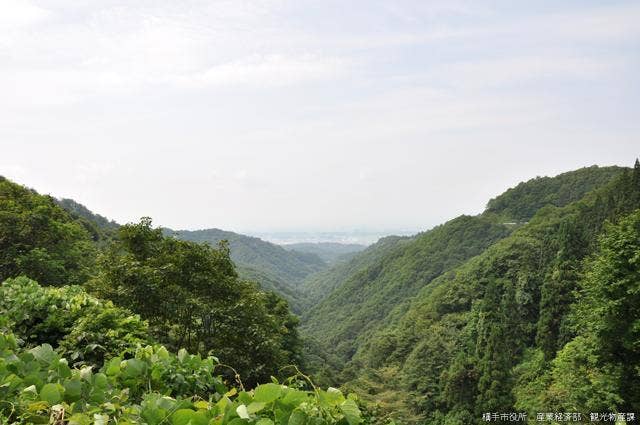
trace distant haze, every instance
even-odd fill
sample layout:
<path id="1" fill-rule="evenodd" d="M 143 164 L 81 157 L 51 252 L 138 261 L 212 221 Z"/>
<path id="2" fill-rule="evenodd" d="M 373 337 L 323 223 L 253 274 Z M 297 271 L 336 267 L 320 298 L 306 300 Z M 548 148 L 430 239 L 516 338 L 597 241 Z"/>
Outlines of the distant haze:
<path id="1" fill-rule="evenodd" d="M 391 235 L 404 236 L 414 235 L 420 231 L 420 229 L 379 229 L 381 230 L 357 231 L 359 230 L 336 232 L 303 232 L 287 231 L 277 232 L 250 232 L 251 235 L 273 243 L 284 245 L 303 243 L 311 243 L 330 242 L 344 244 L 354 244 L 369 245 L 374 243 L 382 237 Z"/>
<path id="2" fill-rule="evenodd" d="M 145 2 L 0 0 L 0 174 L 42 192 L 77 200 L 94 211 L 122 223 L 150 215 L 156 224 L 178 229 L 221 228 L 244 233 L 311 232 L 348 233 L 360 228 L 372 234 L 429 228 L 457 215 L 480 213 L 488 200 L 521 181 L 591 165 L 631 165 L 640 152 L 640 83 L 640 3 L 636 1 L 372 1 L 302 0 Z"/>

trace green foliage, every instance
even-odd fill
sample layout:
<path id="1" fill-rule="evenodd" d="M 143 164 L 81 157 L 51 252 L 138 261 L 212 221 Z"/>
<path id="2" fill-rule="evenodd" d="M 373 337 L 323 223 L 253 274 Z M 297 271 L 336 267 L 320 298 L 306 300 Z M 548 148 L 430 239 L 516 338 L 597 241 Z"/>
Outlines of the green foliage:
<path id="1" fill-rule="evenodd" d="M 45 343 L 55 347 L 61 353 L 76 364 L 100 365 L 110 358 L 121 355 L 131 355 L 139 344 L 145 344 L 150 341 L 147 325 L 136 316 L 125 310 L 113 306 L 112 302 L 103 302 L 89 295 L 81 288 L 76 286 L 56 288 L 39 286 L 36 282 L 23 277 L 6 280 L 0 287 L 0 315 L 8 321 L 14 333 L 29 347 Z"/>
<path id="2" fill-rule="evenodd" d="M 45 285 L 78 284 L 83 283 L 87 278 L 96 255 L 89 234 L 83 226 L 79 224 L 50 197 L 39 195 L 34 191 L 11 182 L 0 175 L 0 281 L 21 275 L 25 275 Z"/>
<path id="3" fill-rule="evenodd" d="M 168 229 L 164 229 L 165 234 L 184 240 L 215 245 L 222 241 L 228 241 L 232 260 L 239 266 L 257 270 L 275 280 L 289 284 L 297 285 L 308 275 L 326 268 L 327 264 L 316 254 L 287 250 L 280 246 L 264 241 L 260 239 L 218 229 L 209 229 L 192 231 L 182 230 L 175 231 Z"/>
<path id="4" fill-rule="evenodd" d="M 55 202 L 64 209 L 80 224 L 89 232 L 93 240 L 97 242 L 107 241 L 114 238 L 119 226 L 115 221 L 108 219 L 102 215 L 96 214 L 83 205 L 71 199 L 64 198 L 62 199 L 56 199 Z"/>
<path id="5" fill-rule="evenodd" d="M 578 301 L 574 309 L 573 321 L 578 336 L 560 352 L 555 360 L 560 368 L 566 363 L 579 359 L 581 368 L 586 369 L 587 377 L 576 374 L 576 380 L 582 380 L 581 385 L 568 381 L 566 375 L 558 373 L 554 385 L 566 387 L 572 385 L 577 390 L 593 394 L 590 399 L 585 400 L 580 404 L 586 408 L 598 407 L 596 400 L 609 401 L 609 407 L 613 406 L 630 411 L 640 410 L 640 312 L 637 307 L 640 303 L 640 209 L 613 225 L 608 225 L 600 239 L 597 251 L 587 263 L 585 277 L 581 283 Z M 598 378 L 593 377 L 596 370 Z M 574 370 L 580 371 L 577 365 Z"/>
<path id="6" fill-rule="evenodd" d="M 590 412 L 618 411 L 623 401 L 620 390 L 620 384 L 627 379 L 633 379 L 633 377 L 621 375 L 621 368 L 614 364 L 601 362 L 597 355 L 597 351 L 592 338 L 579 336 L 564 346 L 552 362 L 551 383 L 545 392 L 549 404 L 560 410 L 566 410 L 570 409 L 581 412 L 586 415 Z"/>
<path id="7" fill-rule="evenodd" d="M 251 267 L 242 265 L 238 265 L 236 268 L 239 276 L 241 279 L 258 283 L 262 290 L 275 293 L 286 300 L 293 313 L 301 314 L 308 303 L 306 295 L 300 291 L 299 287 L 294 284 L 280 280 L 264 271 Z"/>
<path id="8" fill-rule="evenodd" d="M 526 182 L 521 183 L 488 202 L 485 214 L 495 214 L 499 216 L 505 221 L 526 221 L 535 215 L 538 210 L 545 206 L 550 205 L 561 207 L 580 200 L 586 194 L 596 188 L 601 187 L 624 170 L 620 167 L 600 167 L 596 165 L 561 174 L 554 177 L 537 177 Z"/>
<path id="9" fill-rule="evenodd" d="M 393 248 L 336 283 L 327 280 L 327 285 L 337 287 L 304 319 L 304 327 L 338 357 L 337 366 L 350 359 L 341 377 L 348 380 L 347 387 L 361 391 L 384 408 L 397 409 L 394 416 L 413 423 L 454 424 L 481 423 L 481 413 L 489 411 L 573 411 L 579 407 L 618 411 L 637 411 L 637 404 L 622 404 L 634 399 L 638 381 L 623 376 L 636 376 L 640 364 L 635 351 L 635 313 L 630 306 L 637 301 L 630 283 L 616 293 L 610 304 L 601 301 L 612 295 L 612 284 L 603 284 L 593 297 L 593 305 L 599 305 L 610 313 L 593 309 L 597 314 L 576 313 L 576 317 L 592 317 L 593 328 L 573 317 L 574 306 L 584 304 L 585 295 L 575 296 L 592 272 L 585 272 L 584 260 L 596 251 L 598 236 L 607 220 L 615 222 L 640 207 L 640 164 L 633 170 L 593 167 L 551 178 L 537 179 L 521 185 L 491 202 L 486 212 L 479 217 L 455 220 Z M 630 260 L 638 252 L 635 243 L 628 242 L 609 270 L 628 275 L 598 275 L 598 282 L 639 282 Z M 517 227 L 505 222 L 510 231 L 494 234 L 480 231 L 482 222 L 499 228 L 502 222 L 519 221 Z M 575 339 L 579 329 L 591 329 L 591 335 L 609 335 L 606 352 L 603 340 Z M 380 389 L 371 380 L 391 370 L 395 371 Z M 392 394 L 411 393 L 411 403 L 398 404 Z M 365 315 L 360 314 L 380 293 L 378 304 Z M 606 319 L 609 325 L 599 333 L 595 318 Z M 413 249 L 417 261 L 406 261 Z M 316 324 L 330 316 L 329 324 Z M 625 357 L 624 365 L 613 359 Z M 353 259 L 353 264 L 371 248 Z M 334 268 L 346 270 L 348 263 Z M 392 266 L 403 263 L 407 268 Z"/>
<path id="10" fill-rule="evenodd" d="M 175 349 L 184 348 L 205 354 L 213 350 L 222 361 L 232 364 L 249 383 L 256 383 L 278 373 L 279 368 L 298 361 L 299 344 L 296 330 L 297 320 L 291 316 L 285 302 L 272 294 L 259 291 L 254 284 L 239 279 L 229 255 L 229 247 L 222 243 L 217 249 L 207 245 L 163 236 L 161 229 L 152 228 L 150 219 L 143 219 L 140 223 L 120 226 L 118 240 L 99 258 L 100 272 L 90 285 L 97 295 L 138 313 L 149 322 L 154 335 Z"/>
<path id="11" fill-rule="evenodd" d="M 307 306 L 314 306 L 321 302 L 344 282 L 354 275 L 369 267 L 393 251 L 398 246 L 411 242 L 413 238 L 407 237 L 390 236 L 379 239 L 379 241 L 354 256 L 350 261 L 339 263 L 328 269 L 311 274 L 301 283 L 300 288 L 308 298 L 307 302 Z"/>
<path id="12" fill-rule="evenodd" d="M 408 301 L 435 278 L 481 252 L 493 243 L 509 233 L 509 228 L 480 217 L 462 216 L 404 242 L 396 244 L 380 258 L 374 260 L 348 277 L 346 281 L 322 302 L 303 316 L 304 333 L 316 339 L 343 362 L 358 356 L 358 351 L 377 350 L 380 345 L 371 342 L 371 336 L 384 327 L 405 309 Z M 359 369 L 359 364 L 353 364 L 355 369 Z"/>
<path id="13" fill-rule="evenodd" d="M 65 360 L 47 344 L 28 350 L 19 349 L 15 336 L 5 332 L 0 337 L 0 422 L 20 424 L 49 423 L 66 423 L 73 425 L 117 423 L 122 424 L 146 423 L 150 425 L 169 424 L 180 425 L 273 424 L 323 424 L 358 425 L 363 422 L 361 412 L 353 396 L 346 397 L 337 389 L 305 391 L 299 388 L 302 383 L 295 377 L 288 380 L 286 385 L 275 382 L 257 386 L 253 391 L 228 389 L 220 376 L 215 373 L 222 365 L 213 357 L 202 358 L 182 350 L 175 356 L 161 346 L 140 347 L 130 359 L 113 358 L 98 371 L 93 371 L 91 367 L 70 368 Z"/>
<path id="14" fill-rule="evenodd" d="M 549 399 L 547 392 L 551 382 L 550 364 L 545 359 L 544 352 L 538 348 L 533 348 L 526 351 L 521 362 L 513 369 L 515 406 L 518 411 L 539 412 L 558 411 L 556 404 Z"/>

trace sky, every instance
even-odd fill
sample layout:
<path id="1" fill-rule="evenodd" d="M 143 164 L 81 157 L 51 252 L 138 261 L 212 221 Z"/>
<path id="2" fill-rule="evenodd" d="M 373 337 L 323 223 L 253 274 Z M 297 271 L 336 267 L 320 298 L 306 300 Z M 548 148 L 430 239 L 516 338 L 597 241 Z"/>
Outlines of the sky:
<path id="1" fill-rule="evenodd" d="M 280 231 L 423 230 L 461 214 L 478 214 L 490 199 L 521 181 L 591 165 L 631 165 L 640 152 L 640 1 L 426 1 L 263 0 L 199 1 L 128 0 L 40 1 L 0 0 L 0 174 L 44 193 L 73 198 L 99 213 L 124 224 L 150 215 L 156 224 L 183 230 L 214 227 L 248 233 Z"/>

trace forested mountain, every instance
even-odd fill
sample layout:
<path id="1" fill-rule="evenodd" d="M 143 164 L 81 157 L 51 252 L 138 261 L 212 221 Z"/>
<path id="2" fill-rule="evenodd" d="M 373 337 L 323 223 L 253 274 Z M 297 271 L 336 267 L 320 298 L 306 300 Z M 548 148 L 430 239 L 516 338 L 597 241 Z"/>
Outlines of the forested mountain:
<path id="1" fill-rule="evenodd" d="M 223 240 L 228 241 L 232 260 L 236 264 L 241 277 L 258 282 L 266 290 L 273 291 L 286 299 L 295 313 L 299 313 L 302 311 L 303 306 L 308 305 L 307 296 L 297 287 L 306 276 L 315 272 L 326 269 L 328 265 L 317 254 L 300 252 L 293 250 L 289 250 L 261 239 L 218 229 L 209 229 L 192 231 L 163 229 L 165 234 L 184 240 L 200 243 L 205 242 L 214 245 Z"/>
<path id="2" fill-rule="evenodd" d="M 71 214 L 72 216 L 85 222 L 89 222 L 91 224 L 101 233 L 103 237 L 112 237 L 116 232 L 119 227 L 119 224 L 99 214 L 94 213 L 85 206 L 71 199 L 65 198 L 60 199 L 55 199 L 56 203 Z"/>
<path id="3" fill-rule="evenodd" d="M 24 273 L 44 284 L 52 285 L 64 282 L 71 284 L 81 283 L 87 279 L 95 259 L 95 248 L 89 232 L 86 227 L 79 223 L 67 212 L 58 206 L 52 197 L 39 195 L 34 191 L 14 183 L 0 175 L 0 281 Z"/>
<path id="4" fill-rule="evenodd" d="M 214 228 L 194 231 L 163 228 L 164 234 L 188 241 L 200 243 L 206 242 L 213 246 L 224 240 L 228 241 L 231 252 L 231 258 L 247 277 L 262 278 L 269 282 L 265 285 L 265 289 L 278 291 L 280 286 L 285 294 L 292 286 L 301 282 L 307 275 L 327 268 L 327 263 L 321 258 L 319 254 L 336 257 L 340 254 L 359 251 L 360 245 L 322 244 L 316 253 L 312 247 L 305 247 L 304 243 L 299 250 L 289 246 L 285 249 L 278 245 L 253 237 Z M 53 200 L 67 211 L 92 233 L 99 232 L 101 237 L 110 237 L 116 232 L 120 225 L 114 221 L 91 211 L 83 205 L 71 199 Z"/>
<path id="5" fill-rule="evenodd" d="M 640 412 L 640 226 L 640 161 L 632 168 L 592 167 L 524 182 L 491 200 L 482 215 L 458 217 L 412 237 L 387 237 L 330 268 L 317 254 L 292 251 L 260 240 L 215 229 L 183 233 L 153 227 L 149 217 L 120 227 L 72 201 L 58 201 L 0 177 L 0 393 L 0 423 L 47 423 L 61 415 L 78 424 L 117 419 L 122 423 L 321 424 L 394 423 L 452 425 L 480 424 L 487 413 L 526 412 L 535 424 L 535 412 L 575 412 L 587 422 L 593 412 Z M 291 305 L 274 293 L 260 290 L 255 281 L 287 298 L 302 317 L 301 339 Z M 321 391 L 309 381 L 309 375 L 318 382 L 358 393 L 346 398 L 336 389 Z M 280 384 L 288 369 L 294 376 Z"/>
<path id="6" fill-rule="evenodd" d="M 518 222 L 529 220 L 541 208 L 548 205 L 563 206 L 579 200 L 588 192 L 610 181 L 612 177 L 620 173 L 623 169 L 615 166 L 605 167 L 594 166 L 563 173 L 554 177 L 538 177 L 521 183 L 488 202 L 484 215 L 496 214 L 504 221 Z"/>
<path id="7" fill-rule="evenodd" d="M 329 242 L 317 242 L 313 243 L 295 243 L 282 245 L 285 249 L 305 253 L 315 254 L 328 264 L 332 265 L 338 262 L 343 262 L 349 260 L 357 253 L 363 251 L 366 247 L 366 245 Z"/>
<path id="8" fill-rule="evenodd" d="M 0 423 L 15 424 L 49 423 L 74 425 L 116 423 L 177 424 L 312 423 L 356 425 L 364 420 L 354 396 L 346 397 L 337 389 L 323 391 L 312 385 L 301 372 L 301 344 L 296 331 L 297 318 L 290 314 L 287 303 L 275 294 L 261 291 L 254 284 L 239 278 L 226 243 L 213 246 L 167 237 L 146 218 L 137 223 L 118 226 L 110 240 L 94 239 L 85 226 L 89 220 L 63 210 L 53 199 L 0 177 L 0 379 Z"/>
<path id="9" fill-rule="evenodd" d="M 198 353 L 216 348 L 221 359 L 232 362 L 251 383 L 278 373 L 278 367 L 297 362 L 299 351 L 295 326 L 298 320 L 289 314 L 287 303 L 276 295 L 258 290 L 255 284 L 239 277 L 226 244 L 211 246 L 163 236 L 162 230 L 152 228 L 150 218 L 145 218 L 140 223 L 114 226 L 113 241 L 93 240 L 85 225 L 89 223 L 100 230 L 107 221 L 89 222 L 96 216 L 74 203 L 74 212 L 66 212 L 51 196 L 45 196 L 0 177 L 0 280 L 25 276 L 45 286 L 82 285 L 93 294 L 138 314 L 150 324 L 149 335 L 173 348 L 188 348 Z M 62 341 L 62 336 L 68 332 L 65 321 L 49 317 L 56 294 L 49 293 L 28 301 L 30 307 L 43 308 L 39 314 L 24 311 L 16 316 L 14 325 L 25 319 L 25 332 L 32 332 L 43 320 L 43 340 L 36 338 L 33 343 L 51 342 L 51 338 Z M 234 323 L 245 325 L 253 337 L 246 339 L 237 334 Z M 5 297 L 25 298 L 18 289 L 3 293 Z M 76 214 L 78 210 L 83 212 L 82 223 Z M 211 326 L 216 327 L 215 337 L 211 335 Z M 6 306 L 8 316 L 10 306 Z"/>
<path id="10" fill-rule="evenodd" d="M 591 166 L 558 175 L 554 177 L 539 177 L 522 183 L 489 201 L 483 216 L 495 222 L 504 224 L 512 228 L 515 223 L 527 221 L 541 206 L 550 205 L 562 206 L 579 199 L 591 190 L 604 184 L 622 171 L 621 167 L 612 166 L 608 167 Z M 304 281 L 301 286 L 311 306 L 319 303 L 336 288 L 367 268 L 375 267 L 375 263 L 395 249 L 395 244 L 403 244 L 411 242 L 415 237 L 400 237 L 391 236 L 382 239 L 365 250 L 355 255 L 351 260 L 320 272 L 309 275 Z"/>
<path id="11" fill-rule="evenodd" d="M 296 288 L 301 279 L 313 272 L 327 268 L 327 264 L 315 254 L 283 249 L 279 246 L 256 238 L 217 229 L 211 229 L 195 231 L 174 231 L 164 227 L 163 234 L 186 240 L 201 243 L 205 242 L 214 246 L 223 240 L 227 240 L 230 246 L 231 258 L 236 264 L 239 275 L 244 279 L 251 280 L 259 283 L 264 290 L 275 292 L 286 299 L 297 314 L 307 304 L 306 295 Z M 83 205 L 71 199 L 62 199 L 58 200 L 51 198 L 59 205 L 66 210 L 75 221 L 84 227 L 94 241 L 108 241 L 114 238 L 120 225 L 117 223 L 91 211 Z"/>
<path id="12" fill-rule="evenodd" d="M 286 282 L 274 277 L 267 272 L 249 266 L 237 265 L 236 268 L 240 277 L 258 283 L 263 290 L 267 291 L 271 291 L 277 294 L 283 298 L 288 302 L 289 306 L 293 312 L 299 315 L 309 303 L 307 295 L 301 291 L 298 285 Z"/>
<path id="13" fill-rule="evenodd" d="M 354 273 L 338 286 L 320 303 L 303 316 L 304 332 L 318 340 L 323 346 L 331 347 L 331 352 L 337 355 L 340 360 L 346 362 L 354 355 L 358 347 L 368 340 L 377 329 L 389 320 L 391 316 L 399 314 L 406 308 L 406 304 L 419 290 L 445 271 L 449 270 L 481 252 L 496 241 L 509 234 L 508 227 L 482 217 L 462 216 L 415 237 L 407 243 L 397 243 L 385 254 Z"/>
<path id="14" fill-rule="evenodd" d="M 353 389 L 380 403 L 389 414 L 404 421 L 443 424 L 480 424 L 483 412 L 580 412 L 588 418 L 589 412 L 637 411 L 640 407 L 637 377 L 630 369 L 640 364 L 640 336 L 635 329 L 637 313 L 628 310 L 637 297 L 640 271 L 636 262 L 640 240 L 640 219 L 636 211 L 640 206 L 640 163 L 633 172 L 615 168 L 587 168 L 553 178 L 535 179 L 495 199 L 481 217 L 462 217 L 426 233 L 349 277 L 304 319 L 306 331 L 321 342 L 321 348 L 347 362 L 341 377 Z M 432 232 L 443 231 L 461 219 L 476 225 L 478 219 L 499 227 L 502 220 L 530 222 L 498 235 L 484 252 L 450 267 L 442 266 L 439 273 L 423 275 L 422 284 L 412 288 L 413 279 L 402 280 L 407 275 L 420 276 L 435 268 L 426 250 L 417 257 L 425 262 L 410 262 L 402 258 Z M 376 307 L 359 308 L 371 299 L 371 288 L 385 292 L 386 285 L 405 295 L 415 292 L 413 297 L 385 306 L 394 296 L 381 297 Z M 344 319 L 326 327 L 316 323 L 323 310 Z M 567 184 L 573 187 L 569 196 L 552 195 Z M 478 244 L 477 236 L 470 233 L 462 245 Z M 409 269 L 390 268 L 385 277 L 386 266 L 406 263 Z M 454 249 L 460 239 L 450 238 Z M 509 198 L 518 205 L 509 206 Z"/>
<path id="15" fill-rule="evenodd" d="M 165 229 L 165 234 L 181 239 L 200 243 L 205 242 L 214 245 L 223 240 L 229 241 L 232 259 L 240 266 L 258 270 L 272 278 L 290 284 L 298 284 L 307 276 L 312 273 L 326 268 L 327 264 L 316 254 L 299 252 L 294 250 L 289 250 L 261 239 L 214 228 L 194 231 Z"/>
<path id="16" fill-rule="evenodd" d="M 354 256 L 351 260 L 337 264 L 330 268 L 310 275 L 303 281 L 300 287 L 308 298 L 309 305 L 315 305 L 319 303 L 329 294 L 346 280 L 350 276 L 364 269 L 400 245 L 407 243 L 413 239 L 410 237 L 388 236 L 381 239 L 377 242 Z"/>

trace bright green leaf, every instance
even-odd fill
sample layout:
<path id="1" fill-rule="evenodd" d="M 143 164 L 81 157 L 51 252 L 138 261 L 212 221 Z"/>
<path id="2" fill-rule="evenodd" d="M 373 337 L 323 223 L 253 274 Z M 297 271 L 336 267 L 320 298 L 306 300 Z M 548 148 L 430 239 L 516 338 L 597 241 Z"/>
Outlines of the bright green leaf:
<path id="1" fill-rule="evenodd" d="M 339 407 L 341 411 L 344 415 L 350 425 L 358 425 L 361 421 L 361 413 L 355 401 L 351 399 L 346 399 Z"/>
<path id="2" fill-rule="evenodd" d="M 282 393 L 282 386 L 277 384 L 271 383 L 260 385 L 255 389 L 254 394 L 254 400 L 258 402 L 268 403 L 272 402 L 280 397 Z"/>
<path id="3" fill-rule="evenodd" d="M 41 400 L 45 401 L 51 406 L 52 406 L 60 402 L 62 398 L 60 391 L 57 384 L 49 383 L 50 384 L 45 384 L 42 388 L 40 392 L 40 396 Z"/>

